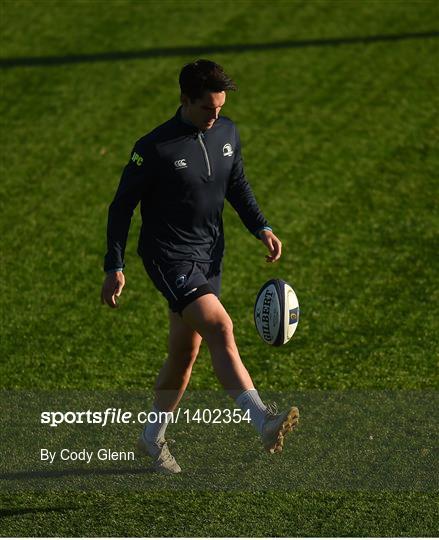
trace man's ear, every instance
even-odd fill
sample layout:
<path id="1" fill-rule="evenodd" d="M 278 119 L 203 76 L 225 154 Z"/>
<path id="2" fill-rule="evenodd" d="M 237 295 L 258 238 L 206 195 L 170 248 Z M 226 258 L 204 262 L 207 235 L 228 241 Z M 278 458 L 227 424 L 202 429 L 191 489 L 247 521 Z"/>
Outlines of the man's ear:
<path id="1" fill-rule="evenodd" d="M 190 100 L 188 96 L 182 93 L 181 92 L 180 98 L 181 104 L 185 106 L 187 106 L 189 104 Z"/>

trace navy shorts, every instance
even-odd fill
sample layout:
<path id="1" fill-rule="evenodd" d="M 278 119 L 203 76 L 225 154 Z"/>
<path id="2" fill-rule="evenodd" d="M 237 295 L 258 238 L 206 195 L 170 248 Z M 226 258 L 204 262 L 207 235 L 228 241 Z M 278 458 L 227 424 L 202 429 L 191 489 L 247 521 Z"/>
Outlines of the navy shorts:
<path id="1" fill-rule="evenodd" d="M 221 284 L 221 262 L 209 262 L 205 263 L 193 261 L 181 261 L 157 259 L 150 259 L 142 258 L 145 269 L 155 286 L 163 295 L 167 299 L 170 310 L 181 314 L 184 308 L 196 299 L 206 294 L 212 293 L 219 297 Z"/>

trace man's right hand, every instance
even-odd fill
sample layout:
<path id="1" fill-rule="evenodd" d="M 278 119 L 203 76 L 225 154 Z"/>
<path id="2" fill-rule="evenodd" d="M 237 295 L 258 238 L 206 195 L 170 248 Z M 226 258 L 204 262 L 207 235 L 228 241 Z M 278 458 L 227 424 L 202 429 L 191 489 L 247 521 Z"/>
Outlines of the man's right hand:
<path id="1" fill-rule="evenodd" d="M 125 284 L 125 278 L 123 272 L 118 271 L 107 274 L 102 287 L 101 296 L 101 300 L 103 304 L 106 304 L 112 308 L 117 308 L 116 297 L 119 297 Z"/>

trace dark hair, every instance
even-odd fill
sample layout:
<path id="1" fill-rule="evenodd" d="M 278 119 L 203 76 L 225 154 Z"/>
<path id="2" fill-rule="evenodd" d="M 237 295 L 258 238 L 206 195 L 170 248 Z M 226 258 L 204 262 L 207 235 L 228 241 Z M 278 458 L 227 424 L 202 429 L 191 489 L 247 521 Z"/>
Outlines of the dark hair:
<path id="1" fill-rule="evenodd" d="M 179 81 L 181 93 L 186 95 L 193 101 L 202 97 L 205 91 L 212 92 L 219 92 L 229 90 L 237 90 L 237 87 L 233 80 L 226 74 L 221 66 L 212 61 L 200 59 L 196 61 L 185 65 L 180 72 Z"/>

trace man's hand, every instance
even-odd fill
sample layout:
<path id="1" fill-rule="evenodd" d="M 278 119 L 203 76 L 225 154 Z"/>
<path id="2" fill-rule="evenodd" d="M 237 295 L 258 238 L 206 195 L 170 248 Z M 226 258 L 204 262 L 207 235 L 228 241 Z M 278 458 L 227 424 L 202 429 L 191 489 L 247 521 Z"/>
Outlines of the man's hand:
<path id="1" fill-rule="evenodd" d="M 261 241 L 266 245 L 269 251 L 270 255 L 266 256 L 266 262 L 272 263 L 276 261 L 280 258 L 282 249 L 282 244 L 280 240 L 274 235 L 272 231 L 266 230 L 261 230 L 260 235 Z"/>
<path id="2" fill-rule="evenodd" d="M 101 298 L 102 304 L 107 304 L 112 308 L 117 308 L 116 297 L 119 297 L 125 284 L 125 278 L 123 272 L 117 271 L 107 275 L 103 284 L 101 294 Z"/>

